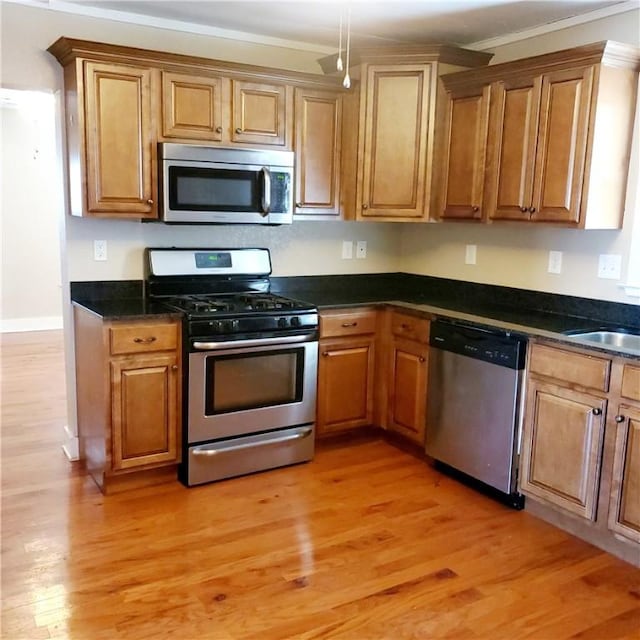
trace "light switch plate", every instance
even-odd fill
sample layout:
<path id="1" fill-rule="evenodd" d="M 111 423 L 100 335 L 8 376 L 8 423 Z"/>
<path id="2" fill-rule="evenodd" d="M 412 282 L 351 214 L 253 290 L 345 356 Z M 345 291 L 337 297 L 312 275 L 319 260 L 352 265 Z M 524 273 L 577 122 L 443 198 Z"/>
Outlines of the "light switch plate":
<path id="1" fill-rule="evenodd" d="M 554 274 L 560 274 L 562 270 L 562 251 L 549 251 L 548 262 L 548 272 Z"/>
<path id="2" fill-rule="evenodd" d="M 342 241 L 342 259 L 353 259 L 353 241 Z"/>
<path id="3" fill-rule="evenodd" d="M 477 257 L 477 245 L 473 244 L 467 244 L 465 250 L 465 264 L 471 265 L 475 265 Z"/>
<path id="4" fill-rule="evenodd" d="M 598 277 L 606 279 L 620 279 L 621 277 L 622 256 L 618 254 L 602 254 L 599 256 L 598 269 Z"/>
<path id="5" fill-rule="evenodd" d="M 356 246 L 356 258 L 358 259 L 362 259 L 366 258 L 367 252 L 367 242 L 365 241 L 357 241 Z"/>
<path id="6" fill-rule="evenodd" d="M 107 240 L 94 240 L 94 261 L 107 261 Z"/>

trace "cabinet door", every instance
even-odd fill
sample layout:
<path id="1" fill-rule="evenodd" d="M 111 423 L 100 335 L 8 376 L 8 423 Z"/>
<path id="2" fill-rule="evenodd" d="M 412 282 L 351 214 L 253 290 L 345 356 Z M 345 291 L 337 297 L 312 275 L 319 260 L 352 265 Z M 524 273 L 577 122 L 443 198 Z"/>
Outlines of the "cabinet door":
<path id="1" fill-rule="evenodd" d="M 556 222 L 579 222 L 580 208 L 584 176 L 593 75 L 592 67 L 575 70 L 554 72 L 543 75 L 533 198 L 531 219 L 535 221 Z"/>
<path id="2" fill-rule="evenodd" d="M 635 407 L 628 405 L 621 405 L 616 416 L 620 421 L 616 421 L 617 427 L 614 454 L 613 474 L 608 523 L 611 530 L 636 542 L 640 542 L 640 407 Z"/>
<path id="3" fill-rule="evenodd" d="M 222 119 L 222 79 L 214 77 L 201 77 L 162 71 L 162 135 L 167 138 L 180 138 L 204 141 L 221 141 L 223 132 Z"/>
<path id="4" fill-rule="evenodd" d="M 433 143 L 429 139 L 430 120 L 433 111 L 432 66 L 428 65 L 372 65 L 368 67 L 364 78 L 360 130 L 364 132 L 361 153 L 362 169 L 358 187 L 357 217 L 361 219 L 403 219 L 416 220 L 424 217 L 426 176 L 431 168 L 427 162 L 428 150 Z"/>
<path id="5" fill-rule="evenodd" d="M 153 130 L 151 89 L 152 73 L 150 69 L 122 65 L 85 62 L 85 72 L 86 171 L 87 215 L 120 214 L 124 217 L 149 218 L 157 217 L 155 156 Z"/>
<path id="6" fill-rule="evenodd" d="M 265 145 L 285 146 L 287 142 L 286 135 L 287 118 L 286 109 L 286 87 L 281 85 L 264 84 L 232 80 L 233 99 L 232 110 L 231 138 L 233 142 L 254 143 Z"/>
<path id="7" fill-rule="evenodd" d="M 111 360 L 113 470 L 123 470 L 147 465 L 179 461 L 179 446 L 178 437 L 180 416 L 179 399 L 179 369 L 175 354 L 158 354 Z"/>
<path id="8" fill-rule="evenodd" d="M 331 341 L 321 341 L 318 380 L 317 430 L 319 435 L 368 425 L 372 422 L 374 367 L 374 337 L 360 337 Z"/>
<path id="9" fill-rule="evenodd" d="M 483 215 L 484 179 L 489 107 L 489 86 L 470 90 L 448 91 L 445 98 L 445 154 L 443 160 L 445 168 L 442 183 L 443 197 L 442 195 L 443 208 L 439 215 L 444 219 L 481 219 Z"/>
<path id="10" fill-rule="evenodd" d="M 522 459 L 521 489 L 524 493 L 533 495 L 589 520 L 595 520 L 601 461 L 606 405 L 606 400 L 566 388 L 534 381 L 530 382 L 527 394 L 527 400 Z"/>
<path id="11" fill-rule="evenodd" d="M 342 96 L 333 92 L 296 89 L 295 96 L 296 210 L 296 215 L 320 215 L 340 216 L 340 209 L 341 134 L 342 130 Z"/>
<path id="12" fill-rule="evenodd" d="M 428 347 L 412 341 L 395 338 L 392 343 L 391 365 L 388 383 L 390 391 L 388 424 L 389 428 L 406 436 L 420 445 L 424 447 L 425 435 L 425 430 L 427 390 L 427 367 Z"/>
<path id="13" fill-rule="evenodd" d="M 523 78 L 525 79 L 496 82 L 491 88 L 491 108 L 489 137 L 491 141 L 487 177 L 487 211 L 489 219 L 500 220 L 529 220 L 532 205 L 534 172 L 538 130 L 538 117 L 541 87 L 541 79 Z"/>

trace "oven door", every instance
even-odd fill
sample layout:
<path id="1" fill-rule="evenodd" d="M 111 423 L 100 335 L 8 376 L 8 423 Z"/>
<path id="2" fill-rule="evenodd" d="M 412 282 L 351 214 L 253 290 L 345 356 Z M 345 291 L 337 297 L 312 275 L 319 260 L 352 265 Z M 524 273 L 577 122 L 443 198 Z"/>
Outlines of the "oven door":
<path id="1" fill-rule="evenodd" d="M 204 442 L 296 426 L 313 424 L 315 420 L 318 349 L 317 338 L 313 335 L 221 342 L 193 342 L 193 351 L 189 354 L 187 435 L 189 444 Z"/>

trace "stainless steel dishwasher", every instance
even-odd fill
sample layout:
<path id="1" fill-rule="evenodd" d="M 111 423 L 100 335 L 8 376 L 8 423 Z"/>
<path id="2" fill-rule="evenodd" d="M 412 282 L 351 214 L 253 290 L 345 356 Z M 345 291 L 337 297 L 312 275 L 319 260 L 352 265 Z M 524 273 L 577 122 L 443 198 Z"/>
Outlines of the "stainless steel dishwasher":
<path id="1" fill-rule="evenodd" d="M 478 481 L 513 507 L 522 508 L 525 499 L 517 491 L 517 471 L 523 373 L 527 339 L 506 332 L 441 320 L 431 322 L 427 405 L 426 454 L 470 478 Z"/>

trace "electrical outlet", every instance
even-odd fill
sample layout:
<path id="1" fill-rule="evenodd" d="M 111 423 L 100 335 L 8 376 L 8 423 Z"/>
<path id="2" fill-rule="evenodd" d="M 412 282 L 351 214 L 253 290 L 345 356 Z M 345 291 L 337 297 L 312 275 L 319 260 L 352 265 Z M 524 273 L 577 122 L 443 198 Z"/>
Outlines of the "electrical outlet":
<path id="1" fill-rule="evenodd" d="M 560 274 L 562 269 L 562 251 L 549 251 L 548 260 L 548 272 L 554 274 Z"/>
<path id="2" fill-rule="evenodd" d="M 342 259 L 353 259 L 353 241 L 342 241 Z"/>
<path id="3" fill-rule="evenodd" d="M 107 261 L 107 240 L 94 240 L 94 261 Z"/>
<path id="4" fill-rule="evenodd" d="M 465 264 L 472 265 L 476 265 L 477 251 L 477 245 L 473 244 L 468 244 L 470 245 L 466 245 L 465 252 Z"/>
<path id="5" fill-rule="evenodd" d="M 356 246 L 356 258 L 358 259 L 362 259 L 366 258 L 367 252 L 367 242 L 365 241 L 357 241 Z"/>
<path id="6" fill-rule="evenodd" d="M 620 279 L 621 277 L 622 256 L 618 254 L 602 254 L 599 256 L 598 269 L 598 277 L 606 279 Z"/>

